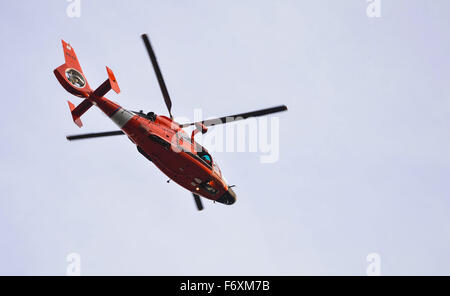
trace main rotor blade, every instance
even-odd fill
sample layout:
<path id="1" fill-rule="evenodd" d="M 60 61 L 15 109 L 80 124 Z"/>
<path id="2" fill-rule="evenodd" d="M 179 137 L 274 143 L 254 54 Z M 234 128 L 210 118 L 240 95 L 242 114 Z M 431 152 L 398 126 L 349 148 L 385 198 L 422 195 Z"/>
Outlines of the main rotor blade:
<path id="1" fill-rule="evenodd" d="M 172 118 L 171 110 L 172 104 L 168 91 L 166 86 L 161 72 L 157 61 L 156 56 L 153 50 L 149 39 L 147 35 L 143 33 L 142 38 L 150 58 L 151 62 L 153 66 L 154 70 L 156 76 L 162 93 L 171 118 Z"/>
<path id="2" fill-rule="evenodd" d="M 103 137 L 119 135 L 124 135 L 124 132 L 120 130 L 116 131 L 114 131 L 95 133 L 90 133 L 84 134 L 72 135 L 66 136 L 67 140 L 71 141 L 73 140 L 77 140 L 91 138 Z"/>
<path id="3" fill-rule="evenodd" d="M 274 113 L 286 111 L 288 110 L 286 106 L 284 105 L 259 110 L 227 116 L 222 117 L 213 119 L 209 119 L 201 122 L 203 125 L 208 126 L 213 126 L 213 125 L 229 123 L 234 121 L 246 119 L 251 117 L 255 117 L 262 116 Z M 180 125 L 182 128 L 190 126 L 195 124 L 195 122 L 193 123 L 189 123 Z"/>
<path id="4" fill-rule="evenodd" d="M 201 200 L 199 196 L 199 195 L 193 193 L 193 196 L 197 207 L 199 211 L 203 210 L 203 208 L 204 208 Z"/>

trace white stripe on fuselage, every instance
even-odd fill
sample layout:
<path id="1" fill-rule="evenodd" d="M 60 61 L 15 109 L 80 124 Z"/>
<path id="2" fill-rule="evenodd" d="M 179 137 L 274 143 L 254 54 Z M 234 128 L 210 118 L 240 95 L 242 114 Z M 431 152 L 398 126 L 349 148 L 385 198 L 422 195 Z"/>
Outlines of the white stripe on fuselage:
<path id="1" fill-rule="evenodd" d="M 133 113 L 123 108 L 121 108 L 113 114 L 114 115 L 110 117 L 112 121 L 118 125 L 121 129 L 134 115 Z"/>

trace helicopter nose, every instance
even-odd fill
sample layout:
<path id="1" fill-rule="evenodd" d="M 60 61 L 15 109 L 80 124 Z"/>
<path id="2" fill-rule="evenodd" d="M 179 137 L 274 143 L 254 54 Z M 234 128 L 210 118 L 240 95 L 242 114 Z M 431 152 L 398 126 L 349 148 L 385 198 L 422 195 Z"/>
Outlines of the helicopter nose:
<path id="1" fill-rule="evenodd" d="M 221 196 L 215 201 L 228 205 L 230 205 L 236 202 L 236 195 L 234 191 L 229 187 L 227 191 Z"/>

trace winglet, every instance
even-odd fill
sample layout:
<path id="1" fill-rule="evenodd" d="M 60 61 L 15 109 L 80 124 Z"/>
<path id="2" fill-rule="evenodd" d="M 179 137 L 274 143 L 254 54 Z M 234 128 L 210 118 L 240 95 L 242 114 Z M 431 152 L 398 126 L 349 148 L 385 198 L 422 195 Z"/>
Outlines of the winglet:
<path id="1" fill-rule="evenodd" d="M 68 101 L 69 107 L 70 108 L 73 120 L 77 126 L 82 127 L 82 123 L 80 118 L 88 109 L 92 107 L 93 103 L 88 99 L 84 99 L 79 105 L 75 107 L 70 101 Z"/>
<path id="2" fill-rule="evenodd" d="M 106 66 L 107 73 L 108 75 L 108 79 L 106 80 L 94 91 L 94 95 L 98 97 L 103 97 L 106 93 L 112 89 L 113 90 L 117 93 L 121 92 L 113 72 L 110 68 Z"/>
<path id="3" fill-rule="evenodd" d="M 81 119 L 80 118 L 75 116 L 73 110 L 76 108 L 74 104 L 69 101 L 67 101 L 72 115 L 73 120 L 76 125 L 81 128 L 83 124 L 82 123 Z"/>
<path id="4" fill-rule="evenodd" d="M 120 93 L 120 89 L 118 85 L 117 81 L 112 70 L 108 67 L 106 66 L 108 76 L 111 88 L 112 89 L 117 93 Z"/>

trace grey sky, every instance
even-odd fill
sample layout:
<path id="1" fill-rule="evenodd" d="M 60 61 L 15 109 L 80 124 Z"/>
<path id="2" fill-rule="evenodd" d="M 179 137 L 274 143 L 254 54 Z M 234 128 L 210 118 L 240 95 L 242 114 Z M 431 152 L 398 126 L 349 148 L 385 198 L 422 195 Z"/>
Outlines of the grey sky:
<path id="1" fill-rule="evenodd" d="M 366 0 L 330 1 L 82 1 L 81 18 L 69 18 L 66 14 L 67 1 L 55 0 L 44 3 L 36 1 L 9 1 L 0 11 L 2 103 L 0 161 L 0 274 L 39 275 L 48 274 L 65 275 L 67 253 L 80 253 L 83 274 L 208 275 L 228 274 L 325 275 L 364 275 L 367 267 L 366 256 L 374 251 L 381 255 L 383 275 L 450 275 L 450 133 L 450 60 L 450 1 L 382 0 L 382 18 L 372 20 L 366 16 Z M 218 153 L 214 155 L 228 181 L 237 185 L 238 202 L 230 207 L 205 201 L 206 211 L 198 213 L 189 192 L 172 183 L 155 167 L 141 156 L 125 136 L 72 143 L 65 140 L 67 134 L 115 129 L 115 125 L 96 108 L 83 115 L 84 128 L 79 129 L 72 122 L 66 100 L 80 103 L 59 85 L 51 71 L 64 62 L 60 39 L 64 39 L 74 47 L 90 85 L 94 88 L 106 78 L 105 64 L 114 70 L 122 93 L 106 95 L 127 108 L 166 114 L 164 103 L 140 38 L 141 33 L 149 33 L 172 98 L 174 115 L 192 117 L 194 108 L 202 108 L 204 116 L 226 115 L 284 103 L 290 110 L 280 115 L 280 160 L 274 164 L 260 164 L 258 153 Z"/>

